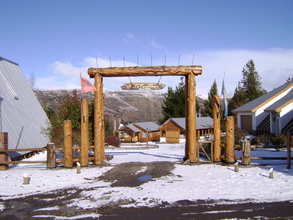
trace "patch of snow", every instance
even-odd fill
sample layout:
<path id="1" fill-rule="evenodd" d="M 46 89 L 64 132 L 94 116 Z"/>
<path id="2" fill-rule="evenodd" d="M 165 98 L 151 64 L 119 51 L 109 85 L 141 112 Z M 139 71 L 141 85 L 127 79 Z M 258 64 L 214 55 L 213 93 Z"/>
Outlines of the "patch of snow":
<path id="1" fill-rule="evenodd" d="M 180 200 L 189 200 L 193 201 L 200 200 L 235 201 L 247 200 L 256 201 L 283 201 L 292 200 L 293 196 L 293 171 L 286 169 L 286 161 L 253 161 L 253 164 L 260 164 L 269 163 L 269 166 L 239 166 L 239 172 L 235 172 L 233 165 L 229 166 L 224 166 L 220 164 L 183 165 L 179 162 L 185 155 L 185 144 L 158 144 L 160 148 L 140 149 L 105 149 L 106 154 L 115 156 L 110 162 L 110 166 L 106 166 L 102 167 L 98 166 L 82 167 L 80 175 L 76 173 L 76 168 L 68 169 L 63 168 L 51 169 L 46 169 L 46 164 L 42 163 L 38 164 L 22 164 L 11 166 L 8 170 L 0 171 L 0 191 L 1 199 L 18 198 L 28 195 L 69 188 L 68 192 L 73 194 L 76 192 L 73 188 L 82 189 L 81 198 L 69 200 L 69 206 L 76 206 L 86 209 L 97 207 L 112 203 L 130 207 L 147 206 L 153 206 L 167 202 L 170 203 Z M 98 177 L 110 170 L 117 164 L 132 162 L 154 162 L 157 161 L 167 161 L 176 163 L 171 175 L 153 179 L 137 187 L 111 187 L 111 183 L 98 180 Z M 267 149 L 252 150 L 252 156 L 282 156 L 286 157 L 286 152 Z M 46 152 L 36 155 L 26 160 L 41 161 L 46 160 Z M 27 173 L 30 179 L 30 184 L 23 185 L 23 173 Z M 274 179 L 269 179 L 269 171 L 272 167 L 274 171 Z M 144 172 L 146 168 L 145 166 L 137 172 Z M 0 211 L 5 208 L 0 202 Z M 236 150 L 236 155 L 240 156 L 241 152 Z M 58 219 L 63 217 L 53 216 Z"/>

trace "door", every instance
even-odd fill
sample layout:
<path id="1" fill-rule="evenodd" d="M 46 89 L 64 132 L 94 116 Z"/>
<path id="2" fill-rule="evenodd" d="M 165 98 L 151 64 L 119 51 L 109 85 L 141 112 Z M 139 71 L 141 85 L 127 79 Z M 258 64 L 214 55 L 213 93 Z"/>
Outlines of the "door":
<path id="1" fill-rule="evenodd" d="M 252 116 L 250 115 L 242 115 L 241 117 L 241 121 L 242 129 L 248 132 L 252 131 Z"/>
<path id="2" fill-rule="evenodd" d="M 171 143 L 179 143 L 179 131 L 166 131 L 166 142 Z"/>

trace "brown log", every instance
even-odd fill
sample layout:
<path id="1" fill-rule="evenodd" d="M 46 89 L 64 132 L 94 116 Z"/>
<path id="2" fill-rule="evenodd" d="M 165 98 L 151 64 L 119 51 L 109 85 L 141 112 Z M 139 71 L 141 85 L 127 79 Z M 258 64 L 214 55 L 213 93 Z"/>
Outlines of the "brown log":
<path id="1" fill-rule="evenodd" d="M 72 147 L 72 122 L 70 120 L 66 120 L 65 122 L 64 120 L 64 167 L 68 167 L 69 168 L 73 167 L 73 163 L 72 158 L 73 160 Z"/>
<path id="2" fill-rule="evenodd" d="M 51 143 L 50 143 L 48 144 L 47 145 L 47 168 L 56 168 L 56 157 L 55 144 Z"/>
<path id="3" fill-rule="evenodd" d="M 1 161 L 0 163 L 3 164 L 22 164 L 29 163 L 27 164 L 32 163 L 47 163 L 47 161 L 9 161 L 3 162 Z"/>
<path id="4" fill-rule="evenodd" d="M 218 96 L 214 96 L 213 105 L 213 115 L 214 133 L 214 143 L 213 160 L 215 162 L 220 162 L 221 160 L 220 155 L 221 157 L 220 137 L 221 139 L 220 124 L 220 97 Z"/>
<path id="5" fill-rule="evenodd" d="M 188 75 L 192 73 L 194 75 L 200 75 L 202 72 L 202 67 L 200 66 L 163 66 L 145 67 L 141 67 L 138 66 L 134 67 L 120 67 L 98 68 L 90 68 L 88 69 L 88 73 L 92 79 L 93 78 L 94 78 L 96 74 L 100 75 L 104 77 L 108 77 L 129 76 L 158 76 L 179 75 Z"/>
<path id="6" fill-rule="evenodd" d="M 35 151 L 46 151 L 46 148 L 27 148 L 25 149 L 10 149 L 4 150 L 0 149 L 0 152 L 19 152 L 26 151 L 30 152 Z"/>
<path id="7" fill-rule="evenodd" d="M 0 170 L 7 170 L 9 168 L 8 165 L 3 163 L 4 162 L 8 162 L 8 155 L 6 150 L 8 150 L 8 133 L 6 132 L 1 132 L 0 135 L 0 151 L 1 149 L 0 158 Z M 1 112 L 1 108 L 0 110 Z"/>
<path id="8" fill-rule="evenodd" d="M 226 119 L 226 124 L 225 122 L 226 128 L 226 162 L 229 163 L 234 163 L 235 161 L 235 154 L 234 147 L 235 143 L 234 130 L 234 117 L 232 116 L 228 116 Z"/>
<path id="9" fill-rule="evenodd" d="M 94 164 L 99 165 L 101 165 L 104 159 L 104 144 L 105 140 L 104 133 L 104 107 L 103 86 L 103 79 L 101 75 L 96 73 L 95 78 L 95 88 L 96 86 L 94 105 L 94 130 L 95 128 L 94 135 L 95 146 L 94 151 L 94 155 L 95 161 L 94 159 Z"/>
<path id="10" fill-rule="evenodd" d="M 191 73 L 186 76 L 186 129 L 186 139 L 185 156 L 191 163 L 198 162 L 199 156 L 199 152 L 197 144 L 196 133 L 196 94 L 195 75 Z"/>
<path id="11" fill-rule="evenodd" d="M 80 159 L 80 166 L 88 166 L 89 162 L 88 156 L 89 146 L 89 116 L 88 101 L 87 99 L 83 99 L 82 101 L 81 110 L 81 140 Z"/>
<path id="12" fill-rule="evenodd" d="M 251 149 L 250 142 L 248 141 L 244 141 L 241 143 L 242 149 L 242 164 L 245 165 L 250 165 L 251 161 Z"/>

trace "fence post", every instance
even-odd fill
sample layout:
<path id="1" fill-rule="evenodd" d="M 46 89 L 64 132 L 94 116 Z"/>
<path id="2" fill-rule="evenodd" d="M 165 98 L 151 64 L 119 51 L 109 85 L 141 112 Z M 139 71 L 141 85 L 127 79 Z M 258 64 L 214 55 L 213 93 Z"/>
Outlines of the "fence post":
<path id="1" fill-rule="evenodd" d="M 83 166 L 88 166 L 89 162 L 89 157 L 88 153 L 89 149 L 89 114 L 88 103 L 88 99 L 82 99 L 81 112 L 81 141 L 80 160 L 80 165 Z"/>
<path id="2" fill-rule="evenodd" d="M 242 164 L 245 165 L 250 165 L 251 161 L 251 146 L 249 141 L 244 141 L 241 143 L 242 151 Z"/>
<path id="3" fill-rule="evenodd" d="M 54 143 L 50 143 L 48 144 L 47 145 L 47 168 L 56 168 L 56 156 L 55 145 Z"/>
<path id="4" fill-rule="evenodd" d="M 291 169 L 291 152 L 292 142 L 292 138 L 290 133 L 287 133 L 287 169 Z"/>
<path id="5" fill-rule="evenodd" d="M 72 168 L 73 167 L 73 163 L 72 146 L 72 122 L 69 120 L 65 120 L 64 123 L 64 167 Z"/>
<path id="6" fill-rule="evenodd" d="M 216 162 L 220 162 L 221 160 L 221 153 L 220 140 L 221 136 L 220 131 L 220 97 L 218 96 L 214 96 L 213 103 L 213 116 L 214 134 L 214 140 L 213 161 Z"/>
<path id="7" fill-rule="evenodd" d="M 226 124 L 225 122 L 226 130 L 226 162 L 229 163 L 234 163 L 235 161 L 235 156 L 234 147 L 235 143 L 234 130 L 234 118 L 233 116 L 229 116 L 227 117 L 226 118 Z"/>
<path id="8" fill-rule="evenodd" d="M 1 132 L 0 135 L 0 149 L 7 150 L 8 148 L 8 133 L 6 132 Z M 8 162 L 8 153 L 4 152 L 3 152 L 1 153 L 0 154 L 0 170 L 7 170 L 9 168 L 8 164 L 2 164 L 1 166 L 1 161 L 6 162 Z"/>

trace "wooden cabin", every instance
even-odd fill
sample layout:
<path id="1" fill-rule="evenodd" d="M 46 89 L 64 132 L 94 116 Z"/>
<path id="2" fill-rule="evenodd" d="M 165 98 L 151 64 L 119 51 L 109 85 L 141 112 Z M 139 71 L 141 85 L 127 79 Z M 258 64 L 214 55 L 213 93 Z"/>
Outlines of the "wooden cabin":
<path id="1" fill-rule="evenodd" d="M 159 126 L 157 123 L 153 122 L 138 122 L 134 123 L 122 126 L 119 129 L 120 134 L 120 138 L 122 141 L 129 142 L 140 142 L 155 141 L 159 141 L 160 139 L 160 135 Z"/>
<path id="2" fill-rule="evenodd" d="M 186 128 L 185 123 L 185 118 L 171 118 L 168 120 L 159 128 L 160 132 L 160 142 L 175 143 L 183 143 L 186 141 L 185 128 Z M 196 122 L 197 132 L 197 137 L 195 138 L 199 139 L 201 137 L 207 136 L 213 133 L 213 119 L 209 117 L 198 117 Z"/>

